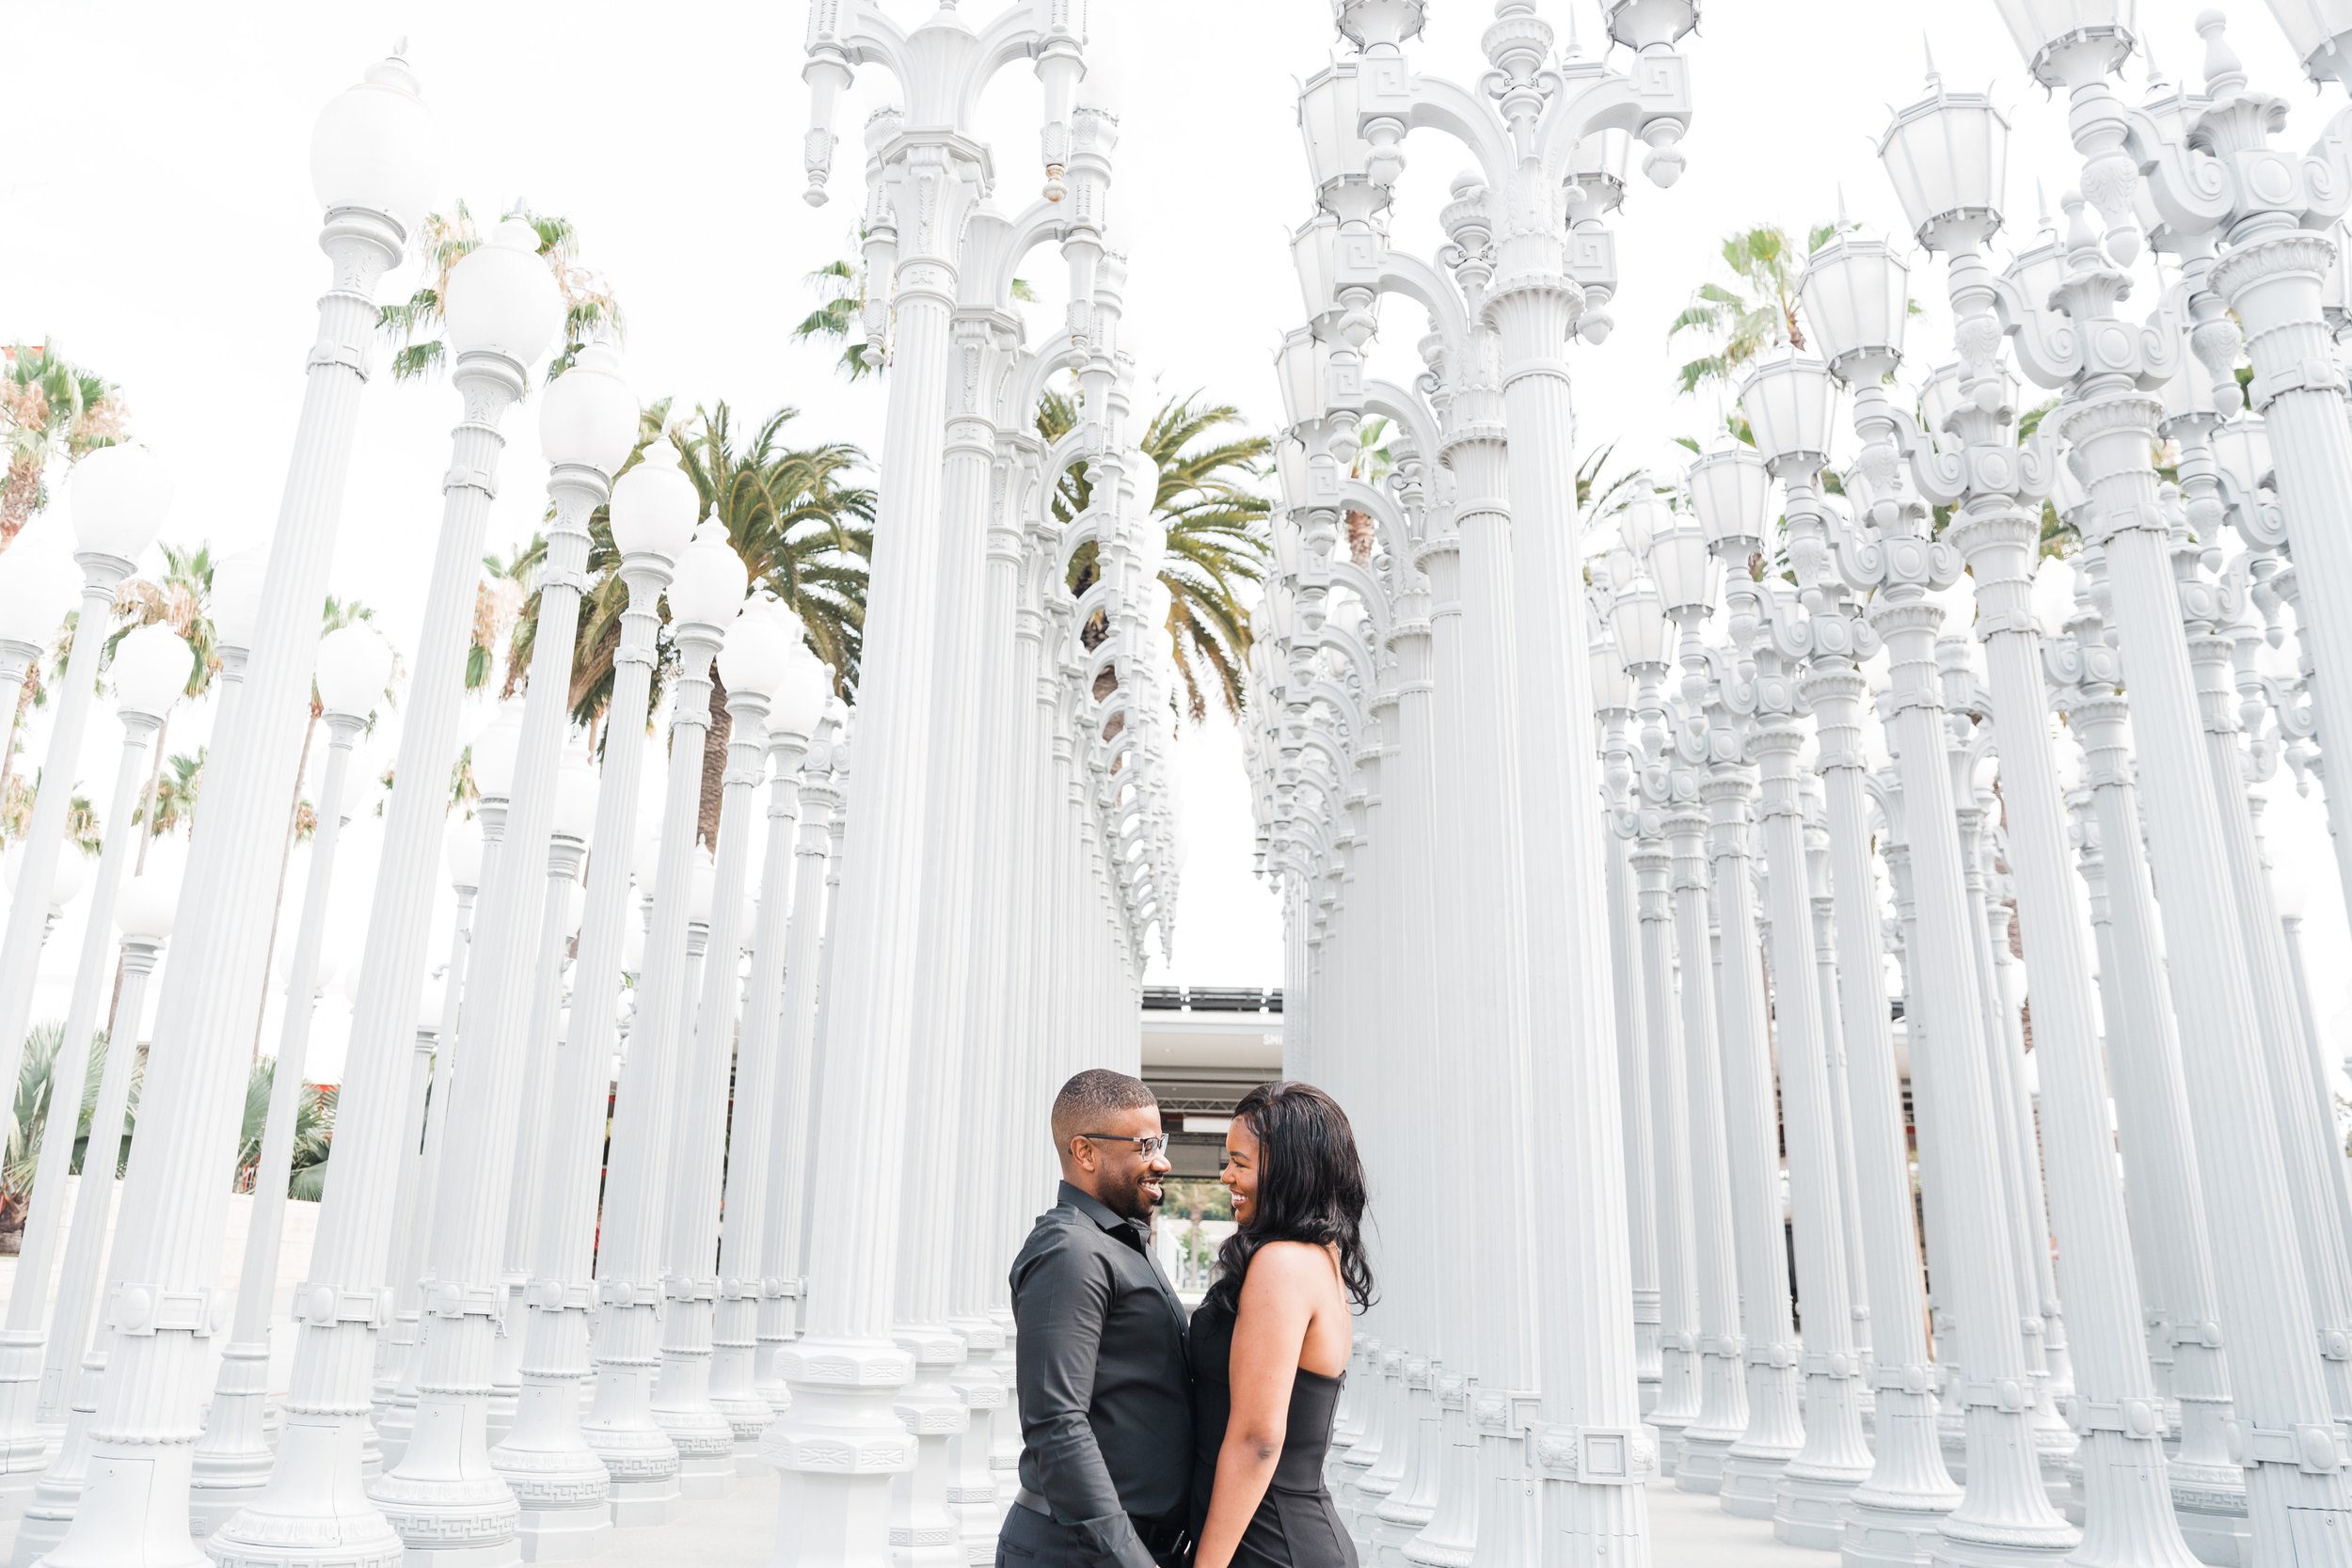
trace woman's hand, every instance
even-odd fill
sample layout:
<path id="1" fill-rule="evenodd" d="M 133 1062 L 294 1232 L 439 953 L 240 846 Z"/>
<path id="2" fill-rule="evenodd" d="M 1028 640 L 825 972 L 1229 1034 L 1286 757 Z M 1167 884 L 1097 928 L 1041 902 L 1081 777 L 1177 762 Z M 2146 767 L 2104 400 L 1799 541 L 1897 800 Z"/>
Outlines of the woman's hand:
<path id="1" fill-rule="evenodd" d="M 1209 1507 L 1194 1560 L 1194 1568 L 1228 1568 L 1276 1470 L 1287 1433 L 1287 1415 L 1297 1369 L 1317 1300 L 1327 1287 L 1332 1264 L 1322 1249 L 1307 1243 L 1279 1242 L 1263 1245 L 1251 1259 L 1240 1293 L 1230 1359 L 1231 1413 L 1216 1465 Z"/>

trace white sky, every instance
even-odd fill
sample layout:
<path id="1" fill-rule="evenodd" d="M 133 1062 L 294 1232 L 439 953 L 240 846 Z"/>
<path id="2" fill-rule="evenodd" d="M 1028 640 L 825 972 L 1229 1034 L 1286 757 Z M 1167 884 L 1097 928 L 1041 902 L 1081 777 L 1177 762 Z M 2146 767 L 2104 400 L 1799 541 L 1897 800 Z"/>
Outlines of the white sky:
<path id="1" fill-rule="evenodd" d="M 833 204 L 812 211 L 800 198 L 802 6 L 787 4 L 684 7 L 452 3 L 207 7 L 120 0 L 108 6 L 0 7 L 0 55 L 12 61 L 20 154 L 0 166 L 0 336 L 58 343 L 125 388 L 137 434 L 162 453 L 179 482 L 167 538 L 230 548 L 263 539 L 274 520 L 324 269 L 306 163 L 314 112 L 402 35 L 446 134 L 446 191 L 487 217 L 515 197 L 570 217 L 628 312 L 628 372 L 641 396 L 730 402 L 747 419 L 787 403 L 805 410 L 790 435 L 879 445 L 882 394 L 839 381 L 825 352 L 792 343 L 787 328 L 812 307 L 803 275 L 850 248 L 861 185 L 858 129 L 886 88 L 870 71 L 842 104 Z M 1669 192 L 1637 180 L 1618 226 L 1622 277 L 1610 343 L 1576 352 L 1584 445 L 1618 442 L 1618 463 L 1667 461 L 1669 436 L 1711 426 L 1715 408 L 1675 400 L 1664 330 L 1732 229 L 1773 221 L 1799 232 L 1837 211 L 1877 227 L 1900 217 L 1872 150 L 1893 106 L 1918 95 L 1923 34 L 1954 87 L 1992 87 L 2016 125 L 2010 157 L 2011 229 L 2031 229 L 2037 177 L 2055 198 L 2075 176 L 2059 110 L 2027 81 L 1989 0 L 1784 0 L 1714 7 L 1689 50 L 1698 106 L 1683 181 Z M 1284 242 L 1311 207 L 1293 109 L 1295 87 L 1335 46 L 1326 0 L 1093 0 L 1096 71 L 1121 116 L 1111 206 L 1114 242 L 1130 255 L 1126 341 L 1169 394 L 1202 388 L 1270 431 L 1281 415 L 1269 354 L 1301 309 Z M 455 399 L 445 385 L 394 385 L 381 375 L 369 387 L 331 584 L 372 604 L 395 642 L 417 636 Z M 1178 803 L 1189 847 L 1174 960 L 1162 977 L 1204 984 L 1279 984 L 1281 949 L 1275 903 L 1250 877 L 1248 808 L 1232 730 L 1215 722 L 1177 749 Z M 1006 72 L 983 99 L 979 133 L 994 144 L 1000 205 L 1025 205 L 1037 190 L 1037 89 L 1026 72 Z M 2231 0 L 2232 38 L 2257 83 L 2287 98 L 2296 147 L 2341 101 L 2313 95 L 2261 4 Z M 530 533 L 545 503 L 532 410 L 513 415 L 491 544 L 501 550 Z M 1435 208 L 1465 157 L 1428 133 L 1413 135 L 1393 227 L 1401 244 L 1433 245 Z M 1441 0 L 1414 55 L 1421 68 L 1471 80 L 1488 6 Z M 2352 974 L 2337 879 L 2314 873 L 2308 937 L 2317 975 Z M 2196 69 L 2195 0 L 2141 0 L 2141 27 L 2174 71 Z M 2318 806 L 2280 788 L 2269 826 L 2280 858 L 2328 865 Z M 1915 358 L 1948 356 L 1941 267 L 1914 267 Z M 1409 374 L 1421 323 L 1391 307 L 1375 372 Z M 355 822 L 336 906 L 363 909 L 374 846 Z M 81 776 L 101 795 L 119 732 L 107 716 L 93 723 Z M 1041 285 L 1040 327 L 1058 318 L 1057 261 L 1045 251 L 1024 270 Z M 1572 9 L 1588 46 L 1601 38 L 1591 0 L 1545 0 L 1564 42 Z M 43 995 L 60 1012 L 73 942 L 53 942 Z M 2318 1012 L 2331 1022 L 2348 1001 L 2343 980 L 2322 978 Z M 208 720 L 181 715 L 174 750 Z"/>

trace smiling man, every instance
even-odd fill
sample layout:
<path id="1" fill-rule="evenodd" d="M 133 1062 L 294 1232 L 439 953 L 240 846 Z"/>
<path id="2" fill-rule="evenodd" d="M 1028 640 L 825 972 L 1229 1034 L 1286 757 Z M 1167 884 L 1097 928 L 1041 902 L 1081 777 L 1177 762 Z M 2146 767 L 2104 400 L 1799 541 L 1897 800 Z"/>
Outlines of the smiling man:
<path id="1" fill-rule="evenodd" d="M 1019 1492 L 1000 1531 L 997 1568 L 1174 1568 L 1185 1559 L 1190 1405 L 1184 1308 L 1149 1252 L 1147 1229 L 1170 1168 L 1156 1099 L 1140 1080 L 1106 1069 L 1089 1069 L 1070 1079 L 1056 1097 L 1051 1122 L 1062 1172 L 1056 1206 L 1041 1216 L 1011 1267 L 1010 1289 L 1017 1332 L 1016 1376 L 1023 1436 Z"/>

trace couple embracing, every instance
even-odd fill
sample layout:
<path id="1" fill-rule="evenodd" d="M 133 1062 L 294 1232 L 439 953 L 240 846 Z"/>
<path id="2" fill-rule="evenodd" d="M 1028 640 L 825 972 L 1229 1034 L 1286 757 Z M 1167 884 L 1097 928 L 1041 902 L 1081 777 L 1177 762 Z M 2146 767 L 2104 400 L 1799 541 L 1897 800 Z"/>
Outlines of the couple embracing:
<path id="1" fill-rule="evenodd" d="M 1373 1285 L 1359 1233 L 1366 1192 L 1347 1117 L 1331 1097 L 1302 1082 L 1261 1085 L 1239 1102 L 1227 1135 L 1221 1180 L 1232 1194 L 1236 1230 L 1219 1250 L 1217 1278 L 1188 1323 L 1179 1299 L 1151 1256 L 1146 1232 L 1171 1168 L 1156 1100 L 1138 1079 L 1097 1069 L 1073 1076 L 1056 1097 L 1051 1125 L 1063 1173 L 1056 1206 L 1041 1216 L 1010 1269 L 1023 1445 L 1017 1498 L 1000 1531 L 996 1568 L 1357 1568 L 1357 1553 L 1323 1483 L 1324 1465 L 1352 1340 L 1352 1312 L 1370 1303 Z"/>

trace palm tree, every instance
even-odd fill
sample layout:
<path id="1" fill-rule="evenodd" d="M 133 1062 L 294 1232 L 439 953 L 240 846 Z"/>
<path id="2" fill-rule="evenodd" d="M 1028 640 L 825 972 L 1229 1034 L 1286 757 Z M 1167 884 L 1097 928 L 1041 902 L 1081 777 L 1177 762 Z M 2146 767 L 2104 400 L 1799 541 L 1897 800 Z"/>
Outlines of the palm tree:
<path id="1" fill-rule="evenodd" d="M 1197 723 L 1207 717 L 1207 691 L 1214 688 L 1230 716 L 1241 713 L 1241 678 L 1253 635 L 1241 597 L 1244 586 L 1263 579 L 1270 552 L 1269 500 L 1247 485 L 1261 475 L 1273 443 L 1267 436 L 1245 434 L 1211 440 L 1240 421 L 1233 405 L 1203 404 L 1199 391 L 1168 400 L 1151 420 L 1138 444 L 1161 467 L 1153 510 L 1166 519 L 1167 546 L 1159 578 L 1171 595 L 1166 629 L 1182 688 L 1182 706 Z M 1091 487 L 1082 462 L 1066 473 L 1053 502 L 1056 517 L 1065 524 L 1089 505 Z M 1049 388 L 1039 404 L 1037 426 L 1049 442 L 1075 425 L 1076 406 L 1067 395 Z M 1075 553 L 1071 589 L 1082 594 L 1094 578 L 1095 557 L 1089 545 Z"/>
<path id="2" fill-rule="evenodd" d="M 484 579 L 478 583 L 464 686 L 469 691 L 483 689 L 493 673 L 501 643 L 508 647 L 501 697 L 513 696 L 523 685 L 523 670 L 511 641 L 524 601 L 531 596 L 545 558 L 545 536 L 535 534 L 502 562 L 492 552 L 483 556 Z"/>
<path id="3" fill-rule="evenodd" d="M 453 216 L 429 213 L 421 226 L 417 252 L 430 270 L 430 279 L 405 301 L 379 308 L 379 330 L 398 345 L 391 363 L 395 380 L 421 379 L 440 370 L 447 356 L 447 345 L 438 336 L 450 271 L 483 239 L 466 202 L 456 202 Z M 539 235 L 538 253 L 548 260 L 564 301 L 564 348 L 549 362 L 547 374 L 549 381 L 568 368 L 580 349 L 602 329 L 618 338 L 626 332 L 622 313 L 610 285 L 596 273 L 578 262 L 579 236 L 573 223 L 562 216 L 538 214 L 518 200 L 504 215 L 528 220 Z"/>
<path id="4" fill-rule="evenodd" d="M 0 450 L 6 451 L 6 470 L 0 473 L 0 549 L 5 549 L 47 499 L 46 476 L 53 462 L 61 457 L 69 466 L 92 450 L 117 442 L 124 436 L 127 413 L 119 389 L 100 376 L 63 358 L 51 340 L 35 348 L 18 342 L 0 350 Z"/>
<path id="5" fill-rule="evenodd" d="M 21 1234 L 49 1116 L 54 1107 L 54 1069 L 64 1041 L 63 1022 L 53 1021 L 29 1030 L 15 1091 L 13 1108 L 15 1118 L 0 1161 L 0 1228 Z M 73 1134 L 76 1148 L 70 1169 L 79 1171 L 90 1131 L 89 1121 L 104 1064 L 108 1037 L 103 1032 L 95 1035 L 79 1100 Z M 130 1123 L 126 1117 L 126 1149 Z M 132 1103 L 135 1104 L 135 1077 Z"/>
<path id="6" fill-rule="evenodd" d="M 801 617 L 813 651 L 834 670 L 836 691 L 853 693 L 859 669 L 874 501 L 872 489 L 850 481 L 866 459 L 857 447 L 837 442 L 798 449 L 783 439 L 798 409 L 782 407 L 761 422 L 747 441 L 739 441 L 730 408 L 723 401 L 672 420 L 670 399 L 644 410 L 636 451 L 620 471 L 626 473 L 656 438 L 666 434 L 679 451 L 682 467 L 695 486 L 705 516 L 718 518 L 748 570 L 754 590 L 769 593 Z M 612 721 L 614 662 L 627 599 L 606 507 L 590 516 L 589 588 L 581 602 L 567 702 L 575 722 L 590 730 L 592 750 L 601 728 Z M 703 817 L 707 834 L 713 836 L 728 726 L 723 688 L 713 672 L 713 725 L 707 743 Z M 539 598 L 534 589 L 521 603 L 508 644 L 510 691 L 525 683 L 538 635 Z M 513 566 L 534 580 L 545 552 L 542 540 L 517 553 Z M 639 722 L 648 722 L 661 689 L 657 685 Z"/>
<path id="7" fill-rule="evenodd" d="M 317 1201 L 322 1194 L 334 1128 L 337 1092 L 334 1087 L 305 1084 L 296 1097 L 293 1149 L 288 1196 L 298 1200 Z M 249 1069 L 235 1170 L 234 1190 L 248 1193 L 255 1188 L 277 1066 L 275 1057 L 255 1062 Z"/>
<path id="8" fill-rule="evenodd" d="M 1668 340 L 1694 331 L 1719 341 L 1713 351 L 1683 364 L 1677 373 L 1678 390 L 1689 395 L 1708 383 L 1730 383 L 1739 368 L 1767 349 L 1784 343 L 1801 350 L 1805 344 L 1798 311 L 1798 284 L 1803 266 L 1790 235 L 1777 226 L 1762 225 L 1736 232 L 1724 240 L 1719 253 L 1733 280 L 1728 284 L 1711 280 L 1700 284 L 1692 302 L 1669 326 Z M 1836 224 L 1817 226 L 1807 233 L 1807 255 L 1836 234 Z"/>

